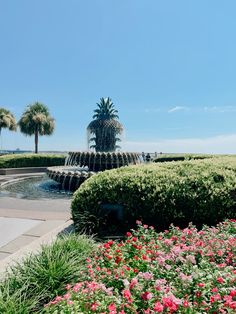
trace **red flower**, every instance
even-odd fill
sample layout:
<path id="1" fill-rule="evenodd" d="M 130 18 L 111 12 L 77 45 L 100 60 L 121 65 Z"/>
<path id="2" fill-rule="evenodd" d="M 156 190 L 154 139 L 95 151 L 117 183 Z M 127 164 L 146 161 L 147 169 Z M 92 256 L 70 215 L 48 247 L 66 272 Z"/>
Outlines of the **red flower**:
<path id="1" fill-rule="evenodd" d="M 198 298 L 201 297 L 202 294 L 201 291 L 197 291 L 196 294 L 197 299 Z"/>
<path id="2" fill-rule="evenodd" d="M 92 302 L 91 309 L 92 311 L 96 311 L 98 306 L 98 305 L 95 301 L 93 304 Z"/>
<path id="3" fill-rule="evenodd" d="M 187 308 L 188 306 L 189 308 L 189 304 L 187 300 L 184 300 L 183 305 L 183 307 Z"/>
<path id="4" fill-rule="evenodd" d="M 223 282 L 224 284 L 224 279 L 222 277 L 218 277 L 217 280 L 217 282 L 222 284 Z"/>
<path id="5" fill-rule="evenodd" d="M 141 298 L 146 301 L 150 300 L 153 296 L 153 294 L 147 291 L 145 292 L 141 295 Z"/>

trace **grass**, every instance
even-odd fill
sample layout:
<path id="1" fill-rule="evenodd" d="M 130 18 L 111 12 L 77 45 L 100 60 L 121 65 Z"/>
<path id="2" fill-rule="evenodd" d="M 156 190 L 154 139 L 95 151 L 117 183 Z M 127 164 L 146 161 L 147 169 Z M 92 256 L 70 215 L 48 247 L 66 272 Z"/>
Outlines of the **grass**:
<path id="1" fill-rule="evenodd" d="M 13 314 L 19 314 L 40 313 L 44 304 L 48 302 L 57 295 L 61 294 L 65 288 L 65 285 L 69 282 L 74 282 L 78 281 L 80 273 L 84 268 L 86 264 L 86 258 L 90 256 L 91 252 L 96 249 L 95 241 L 91 238 L 81 235 L 80 236 L 72 234 L 57 239 L 52 245 L 43 246 L 39 254 L 26 257 L 23 263 L 17 265 L 8 270 L 5 278 L 0 284 L 0 313 Z"/>

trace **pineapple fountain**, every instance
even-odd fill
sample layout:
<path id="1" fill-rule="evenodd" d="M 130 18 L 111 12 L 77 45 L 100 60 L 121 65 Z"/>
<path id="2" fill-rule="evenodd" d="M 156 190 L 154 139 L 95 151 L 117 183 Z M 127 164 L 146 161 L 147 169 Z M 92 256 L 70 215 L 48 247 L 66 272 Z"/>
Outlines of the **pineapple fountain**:
<path id="1" fill-rule="evenodd" d="M 119 137 L 122 134 L 123 128 L 122 124 L 117 119 L 119 118 L 117 114 L 118 112 L 114 107 L 112 100 L 109 98 L 101 98 L 98 104 L 98 108 L 94 110 L 93 120 L 90 123 L 87 128 L 88 138 L 88 148 L 95 151 L 81 152 L 69 152 L 68 156 L 63 167 L 49 167 L 47 173 L 50 178 L 60 183 L 63 190 L 75 191 L 87 179 L 98 172 L 118 168 L 124 166 L 139 164 L 141 162 L 140 153 L 119 152 L 115 151 L 121 147 L 116 144 L 121 141 Z"/>

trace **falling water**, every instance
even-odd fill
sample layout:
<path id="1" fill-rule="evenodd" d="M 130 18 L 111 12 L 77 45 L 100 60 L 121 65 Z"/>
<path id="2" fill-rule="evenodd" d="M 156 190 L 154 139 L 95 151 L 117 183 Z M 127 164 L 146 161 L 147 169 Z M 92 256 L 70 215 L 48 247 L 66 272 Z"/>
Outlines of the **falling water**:
<path id="1" fill-rule="evenodd" d="M 52 179 L 60 183 L 63 190 L 69 190 L 73 191 L 79 187 L 85 180 L 96 172 L 105 170 L 110 169 L 117 168 L 131 164 L 140 164 L 140 154 L 136 153 L 114 152 L 69 152 L 65 162 L 65 167 L 52 167 L 48 168 L 48 176 Z"/>

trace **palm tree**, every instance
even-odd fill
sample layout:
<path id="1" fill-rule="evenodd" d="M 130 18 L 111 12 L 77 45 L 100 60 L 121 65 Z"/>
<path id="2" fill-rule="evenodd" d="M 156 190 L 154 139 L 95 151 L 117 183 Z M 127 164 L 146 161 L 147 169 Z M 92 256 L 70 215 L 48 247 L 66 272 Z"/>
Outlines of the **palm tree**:
<path id="1" fill-rule="evenodd" d="M 93 121 L 91 121 L 87 128 L 89 135 L 94 136 L 88 139 L 89 143 L 94 142 L 94 144 L 90 145 L 90 148 L 94 148 L 97 152 L 110 152 L 114 151 L 118 148 L 121 148 L 116 143 L 121 140 L 116 136 L 121 134 L 123 130 L 123 126 L 116 120 L 119 118 L 117 114 L 118 112 L 114 107 L 113 101 L 109 98 L 101 98 L 99 103 L 97 103 L 98 108 L 94 110 Z"/>
<path id="2" fill-rule="evenodd" d="M 34 103 L 34 104 L 27 106 L 26 110 L 23 113 L 18 123 L 21 132 L 27 136 L 31 136 L 34 135 L 35 139 L 35 153 L 38 153 L 38 139 L 39 135 L 43 136 L 44 135 L 50 135 L 53 133 L 55 126 L 55 122 L 54 118 L 50 116 L 49 109 L 44 104 L 37 102 Z"/>
<path id="3" fill-rule="evenodd" d="M 0 108 L 0 128 L 1 146 L 1 151 L 2 149 L 2 139 L 1 135 L 3 127 L 4 128 L 9 129 L 11 131 L 16 131 L 17 127 L 17 125 L 16 120 L 14 116 L 9 110 L 2 108 Z"/>

